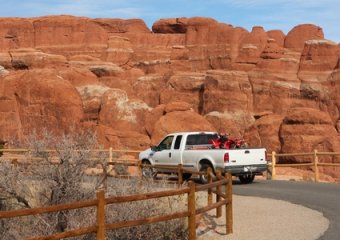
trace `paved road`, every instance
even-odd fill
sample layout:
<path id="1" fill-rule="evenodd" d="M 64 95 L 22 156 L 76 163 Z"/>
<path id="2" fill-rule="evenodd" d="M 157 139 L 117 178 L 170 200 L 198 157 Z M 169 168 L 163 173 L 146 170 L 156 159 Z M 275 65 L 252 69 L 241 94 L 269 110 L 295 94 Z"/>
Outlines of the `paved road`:
<path id="1" fill-rule="evenodd" d="M 287 181 L 275 181 L 255 180 L 254 183 L 245 185 L 241 184 L 237 181 L 234 182 L 233 189 L 234 194 L 246 196 L 253 196 L 276 199 L 288 201 L 295 204 L 299 204 L 321 212 L 330 222 L 329 228 L 321 238 L 318 239 L 323 240 L 340 240 L 340 184 L 322 183 Z"/>

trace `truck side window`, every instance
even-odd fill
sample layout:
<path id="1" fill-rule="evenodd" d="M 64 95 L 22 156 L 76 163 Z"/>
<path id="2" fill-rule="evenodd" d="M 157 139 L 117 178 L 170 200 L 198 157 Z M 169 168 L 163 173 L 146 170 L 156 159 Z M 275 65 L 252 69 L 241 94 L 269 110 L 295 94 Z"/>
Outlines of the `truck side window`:
<path id="1" fill-rule="evenodd" d="M 175 142 L 174 149 L 179 149 L 180 147 L 181 142 L 182 138 L 182 135 L 178 135 L 176 138 Z"/>
<path id="2" fill-rule="evenodd" d="M 202 145 L 209 144 L 209 140 L 212 139 L 216 139 L 218 137 L 217 134 L 194 134 L 192 135 L 188 135 L 187 141 L 187 145 Z"/>
<path id="3" fill-rule="evenodd" d="M 188 135 L 186 145 L 186 149 L 191 149 L 192 147 L 200 145 L 200 146 L 209 145 L 210 145 L 209 140 L 211 139 L 215 139 L 219 136 L 218 135 L 214 133 L 212 134 L 208 133 L 210 134 L 196 134 Z"/>
<path id="4" fill-rule="evenodd" d="M 169 150 L 171 149 L 172 141 L 173 143 L 174 136 L 169 136 L 167 137 L 160 143 L 158 147 L 160 151 L 161 150 Z"/>

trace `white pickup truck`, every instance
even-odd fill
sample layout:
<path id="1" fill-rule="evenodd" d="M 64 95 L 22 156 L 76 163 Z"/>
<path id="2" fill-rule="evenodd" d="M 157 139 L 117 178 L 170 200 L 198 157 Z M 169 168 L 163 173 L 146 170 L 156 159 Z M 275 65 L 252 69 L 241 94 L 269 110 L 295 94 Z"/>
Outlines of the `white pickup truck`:
<path id="1" fill-rule="evenodd" d="M 177 166 L 178 164 L 182 164 L 184 169 L 195 171 L 206 171 L 210 166 L 214 172 L 218 169 L 224 173 L 229 172 L 233 175 L 238 177 L 242 183 L 249 183 L 253 182 L 255 176 L 267 170 L 266 152 L 265 148 L 224 149 L 212 149 L 212 145 L 208 142 L 217 138 L 218 134 L 214 132 L 181 132 L 167 135 L 157 146 L 154 146 L 140 153 L 139 158 L 143 164 L 170 166 Z M 171 173 L 170 170 L 165 170 L 154 168 L 143 168 L 143 175 L 155 175 L 158 173 Z M 191 177 L 191 173 L 184 173 L 183 176 L 185 180 Z M 206 177 L 204 175 L 200 177 L 203 183 L 207 181 Z"/>

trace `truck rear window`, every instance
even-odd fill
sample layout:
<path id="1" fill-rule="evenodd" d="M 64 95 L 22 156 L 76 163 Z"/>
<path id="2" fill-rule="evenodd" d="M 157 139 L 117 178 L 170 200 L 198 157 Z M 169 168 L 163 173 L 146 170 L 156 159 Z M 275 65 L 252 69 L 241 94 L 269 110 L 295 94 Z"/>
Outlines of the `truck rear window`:
<path id="1" fill-rule="evenodd" d="M 186 148 L 188 146 L 205 145 L 212 145 L 209 142 L 210 139 L 217 139 L 218 137 L 218 135 L 216 134 L 190 134 L 192 135 L 188 135 L 186 144 Z"/>

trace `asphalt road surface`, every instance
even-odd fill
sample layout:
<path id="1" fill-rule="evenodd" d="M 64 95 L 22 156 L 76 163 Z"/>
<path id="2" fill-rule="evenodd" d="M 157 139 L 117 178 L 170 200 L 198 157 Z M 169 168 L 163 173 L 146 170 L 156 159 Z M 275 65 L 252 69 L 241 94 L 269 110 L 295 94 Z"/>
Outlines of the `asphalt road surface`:
<path id="1" fill-rule="evenodd" d="M 329 227 L 326 231 L 323 236 L 318 239 L 323 240 L 340 240 L 340 184 L 326 183 L 301 182 L 293 181 L 284 181 L 256 180 L 251 184 L 241 184 L 237 181 L 234 181 L 233 188 L 233 193 L 242 196 L 252 196 L 282 200 L 297 204 L 322 212 L 325 217 L 330 221 Z"/>

